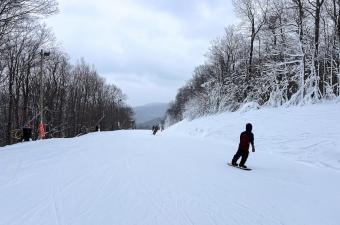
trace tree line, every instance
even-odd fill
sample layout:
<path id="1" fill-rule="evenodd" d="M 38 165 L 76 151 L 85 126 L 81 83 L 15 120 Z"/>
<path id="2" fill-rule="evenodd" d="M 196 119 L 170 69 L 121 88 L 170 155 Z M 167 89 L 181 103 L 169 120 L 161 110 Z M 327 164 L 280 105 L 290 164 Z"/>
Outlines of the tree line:
<path id="1" fill-rule="evenodd" d="M 228 26 L 225 30 L 225 34 L 213 41 L 207 53 L 207 58 L 205 63 L 196 67 L 190 80 L 178 92 L 167 113 L 167 123 L 171 124 L 181 120 L 186 117 L 193 118 L 223 111 L 234 111 L 240 108 L 245 103 L 251 103 L 259 106 L 266 105 L 272 106 L 308 104 L 317 102 L 323 99 L 332 99 L 340 95 L 340 0 L 233 0 L 234 9 L 240 21 L 237 25 Z"/>
<path id="2" fill-rule="evenodd" d="M 131 108 L 124 103 L 126 97 L 118 87 L 112 84 L 107 84 L 105 80 L 101 77 L 93 66 L 81 59 L 75 65 L 70 63 L 68 55 L 58 46 L 51 30 L 44 25 L 43 19 L 58 12 L 58 6 L 56 0 L 0 0 L 0 146 L 16 143 L 21 140 L 22 131 L 23 127 L 31 127 L 33 131 L 33 139 L 38 137 L 38 125 L 41 117 L 46 127 L 46 138 L 59 137 L 74 137 L 97 129 L 108 130 L 131 127 L 133 112 Z"/>

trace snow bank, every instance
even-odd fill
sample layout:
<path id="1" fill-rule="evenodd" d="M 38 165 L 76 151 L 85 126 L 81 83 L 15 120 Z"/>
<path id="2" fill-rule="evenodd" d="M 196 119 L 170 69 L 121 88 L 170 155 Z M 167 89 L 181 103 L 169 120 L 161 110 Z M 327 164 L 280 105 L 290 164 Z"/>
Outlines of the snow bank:
<path id="1" fill-rule="evenodd" d="M 243 113 L 246 112 L 260 109 L 261 108 L 259 104 L 256 102 L 250 102 L 243 104 L 238 111 L 239 112 Z"/>
<path id="2" fill-rule="evenodd" d="M 248 108 L 254 106 L 254 104 L 248 105 L 240 111 L 231 113 L 230 112 L 217 115 L 204 117 L 191 121 L 186 120 L 174 125 L 165 131 L 168 134 L 177 134 L 188 135 L 211 138 L 228 143 L 233 143 L 236 149 L 238 143 L 239 135 L 245 128 L 245 124 L 249 122 L 253 124 L 253 132 L 255 136 L 255 143 L 257 151 L 263 151 L 275 154 L 283 155 L 289 158 L 317 166 L 328 167 L 340 170 L 340 102 L 332 102 L 303 106 L 272 108 L 263 108 L 258 110 L 248 111 Z"/>

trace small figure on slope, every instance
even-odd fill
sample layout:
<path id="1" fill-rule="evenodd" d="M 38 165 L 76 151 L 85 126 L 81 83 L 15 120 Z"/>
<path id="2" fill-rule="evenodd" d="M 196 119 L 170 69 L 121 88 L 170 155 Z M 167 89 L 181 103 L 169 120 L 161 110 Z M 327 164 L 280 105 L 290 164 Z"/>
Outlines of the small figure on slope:
<path id="1" fill-rule="evenodd" d="M 27 126 L 23 127 L 22 134 L 22 141 L 31 141 L 32 139 L 32 126 L 30 124 Z"/>
<path id="2" fill-rule="evenodd" d="M 155 135 L 159 129 L 158 125 L 157 125 L 153 127 L 153 135 Z"/>
<path id="3" fill-rule="evenodd" d="M 246 125 L 246 131 L 242 132 L 240 136 L 240 141 L 239 145 L 238 150 L 234 156 L 231 163 L 233 166 L 239 166 L 239 167 L 243 168 L 247 168 L 247 166 L 245 164 L 249 154 L 249 144 L 253 145 L 252 146 L 252 152 L 255 152 L 254 140 L 254 136 L 252 132 L 252 124 L 248 123 Z M 237 163 L 237 162 L 240 157 L 242 157 L 240 162 L 239 165 Z"/>

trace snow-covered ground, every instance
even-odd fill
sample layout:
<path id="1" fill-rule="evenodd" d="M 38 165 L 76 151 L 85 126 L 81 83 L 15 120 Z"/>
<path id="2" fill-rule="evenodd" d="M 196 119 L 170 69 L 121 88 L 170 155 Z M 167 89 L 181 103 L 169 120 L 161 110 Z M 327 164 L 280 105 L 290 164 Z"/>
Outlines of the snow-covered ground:
<path id="1" fill-rule="evenodd" d="M 245 124 L 249 122 L 253 123 L 253 131 L 255 138 L 255 144 L 257 149 L 262 152 L 283 156 L 320 167 L 329 167 L 340 171 L 340 102 L 337 103 L 326 103 L 315 105 L 310 105 L 301 107 L 279 108 L 267 108 L 259 110 L 237 113 L 225 113 L 215 116 L 211 116 L 198 119 L 191 121 L 184 121 L 173 126 L 168 131 L 169 134 L 187 134 L 198 137 L 213 139 L 232 144 L 231 148 L 234 150 L 239 139 L 239 135 L 245 128 Z"/>
<path id="2" fill-rule="evenodd" d="M 266 109 L 241 113 L 226 113 L 191 121 L 184 121 L 155 136 L 151 135 L 151 131 L 124 131 L 95 133 L 72 139 L 57 139 L 26 143 L 0 148 L 0 225 L 134 225 L 182 225 L 339 225 L 340 217 L 340 103 L 288 108 Z M 247 164 L 253 171 L 243 171 L 226 165 L 236 151 L 240 132 L 244 130 L 245 122 L 252 122 L 254 127 L 256 152 L 250 154 Z"/>

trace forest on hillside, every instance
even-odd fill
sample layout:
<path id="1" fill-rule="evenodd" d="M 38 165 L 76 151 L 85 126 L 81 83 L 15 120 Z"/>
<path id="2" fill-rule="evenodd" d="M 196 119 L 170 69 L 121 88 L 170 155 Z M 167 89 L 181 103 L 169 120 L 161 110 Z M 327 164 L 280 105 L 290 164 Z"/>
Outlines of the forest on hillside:
<path id="1" fill-rule="evenodd" d="M 42 120 L 45 127 L 45 138 L 60 137 L 74 137 L 97 129 L 108 130 L 131 127 L 133 113 L 131 108 L 125 104 L 126 98 L 121 89 L 112 84 L 108 84 L 98 73 L 95 67 L 81 59 L 73 66 L 68 56 L 57 43 L 52 31 L 44 24 L 43 19 L 58 12 L 58 3 L 54 0 L 0 0 L 0 146 L 11 144 L 21 141 L 22 131 L 26 126 L 33 130 L 33 139 L 38 138 L 38 126 Z"/>
<path id="2" fill-rule="evenodd" d="M 235 111 L 245 104 L 251 104 L 253 108 L 265 105 L 272 106 L 308 104 L 318 102 L 324 99 L 332 99 L 340 95 L 340 0 L 233 0 L 234 9 L 239 20 L 239 24 L 226 27 L 224 35 L 213 41 L 206 55 L 206 62 L 196 67 L 190 80 L 178 92 L 167 113 L 167 125 L 172 124 L 186 118 L 193 118 L 224 111 Z"/>

